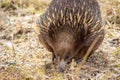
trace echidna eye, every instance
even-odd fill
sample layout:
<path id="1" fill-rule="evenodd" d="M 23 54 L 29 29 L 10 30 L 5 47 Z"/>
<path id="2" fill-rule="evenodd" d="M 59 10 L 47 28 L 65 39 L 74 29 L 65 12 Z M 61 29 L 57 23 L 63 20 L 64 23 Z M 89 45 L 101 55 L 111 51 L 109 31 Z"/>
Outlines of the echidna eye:
<path id="1" fill-rule="evenodd" d="M 61 54 L 57 53 L 57 57 L 60 57 L 60 55 Z"/>
<path id="2" fill-rule="evenodd" d="M 69 55 L 66 55 L 66 59 L 70 58 L 69 57 Z"/>

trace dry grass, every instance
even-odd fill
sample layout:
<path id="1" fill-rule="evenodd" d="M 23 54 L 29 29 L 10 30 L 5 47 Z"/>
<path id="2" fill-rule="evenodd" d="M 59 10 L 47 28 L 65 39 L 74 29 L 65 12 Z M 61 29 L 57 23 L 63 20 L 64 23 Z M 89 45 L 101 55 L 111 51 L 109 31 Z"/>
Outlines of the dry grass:
<path id="1" fill-rule="evenodd" d="M 78 71 L 78 64 L 76 64 L 73 59 L 72 64 L 68 64 L 65 72 L 63 73 L 59 73 L 57 69 L 58 65 L 53 65 L 51 61 L 52 57 L 51 53 L 46 50 L 39 42 L 36 30 L 36 21 L 40 14 L 43 14 L 46 8 L 50 1 L 48 0 L 18 0 L 12 0 L 15 3 L 11 3 L 11 0 L 5 0 L 0 0 L 0 50 L 0 80 L 110 80 L 119 80 L 120 78 L 120 0 L 99 0 L 99 3 L 101 7 L 102 14 L 104 27 L 106 30 L 106 36 L 103 43 L 96 52 L 96 53 L 89 58 L 82 67 L 80 71 Z M 79 76 L 75 74 L 79 73 Z"/>

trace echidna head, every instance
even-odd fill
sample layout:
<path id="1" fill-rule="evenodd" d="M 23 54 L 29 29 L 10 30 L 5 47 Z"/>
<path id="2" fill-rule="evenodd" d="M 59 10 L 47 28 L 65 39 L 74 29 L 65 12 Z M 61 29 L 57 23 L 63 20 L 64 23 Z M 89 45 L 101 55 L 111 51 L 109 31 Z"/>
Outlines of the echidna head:
<path id="1" fill-rule="evenodd" d="M 70 27 L 65 27 L 64 29 L 60 29 L 57 31 L 53 33 L 52 38 L 51 36 L 49 37 L 51 42 L 50 41 L 51 45 L 51 46 L 53 50 L 53 52 L 55 55 L 57 59 L 59 56 L 60 61 L 59 59 L 60 63 L 59 62 L 60 67 L 59 68 L 61 72 L 63 72 L 67 63 L 71 61 L 72 59 L 76 54 L 79 50 L 80 49 L 79 45 L 80 47 L 82 40 L 81 42 L 81 37 L 79 36 L 79 32 L 77 33 L 78 32 L 74 29 Z"/>

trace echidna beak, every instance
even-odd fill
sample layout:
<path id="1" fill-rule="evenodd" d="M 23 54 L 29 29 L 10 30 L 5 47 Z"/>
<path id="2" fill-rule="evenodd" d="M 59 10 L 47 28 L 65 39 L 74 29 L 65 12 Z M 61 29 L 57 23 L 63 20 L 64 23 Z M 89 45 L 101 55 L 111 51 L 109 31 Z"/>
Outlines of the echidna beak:
<path id="1" fill-rule="evenodd" d="M 63 60 L 63 58 L 60 62 L 59 69 L 60 72 L 64 72 L 66 65 L 66 61 Z"/>

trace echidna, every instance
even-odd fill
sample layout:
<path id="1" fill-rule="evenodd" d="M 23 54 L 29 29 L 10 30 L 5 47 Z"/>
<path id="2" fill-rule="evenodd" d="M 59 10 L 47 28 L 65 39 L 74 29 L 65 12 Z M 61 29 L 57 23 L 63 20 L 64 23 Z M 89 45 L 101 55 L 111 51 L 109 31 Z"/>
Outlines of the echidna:
<path id="1" fill-rule="evenodd" d="M 40 18 L 37 23 L 40 28 L 40 35 L 39 35 L 41 43 L 50 51 L 53 53 L 53 58 L 60 58 L 60 71 L 64 71 L 66 63 L 67 63 L 72 59 L 74 58 L 75 60 L 78 59 L 83 58 L 83 57 L 91 44 L 98 35 L 100 35 L 100 39 L 98 41 L 95 45 L 90 54 L 91 55 L 99 46 L 102 42 L 105 34 L 104 31 L 104 29 L 102 27 L 102 22 L 100 9 L 97 1 L 95 0 L 52 0 L 47 10 Z"/>

